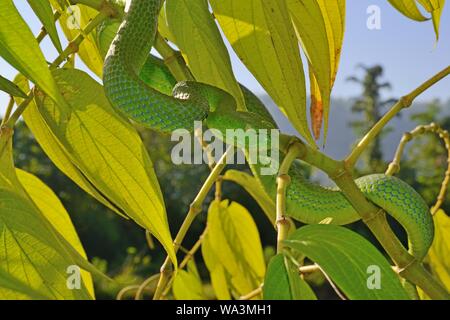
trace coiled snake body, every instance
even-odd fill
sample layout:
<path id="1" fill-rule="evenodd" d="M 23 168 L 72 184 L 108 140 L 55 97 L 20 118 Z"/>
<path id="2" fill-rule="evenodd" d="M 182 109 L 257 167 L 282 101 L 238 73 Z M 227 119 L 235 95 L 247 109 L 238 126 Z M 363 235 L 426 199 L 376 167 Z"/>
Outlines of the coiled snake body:
<path id="1" fill-rule="evenodd" d="M 261 102 L 249 91 L 242 87 L 247 106 L 248 112 L 235 112 L 235 100 L 227 93 L 215 87 L 195 82 L 184 82 L 176 84 L 166 68 L 149 55 L 156 35 L 158 16 L 163 0 L 132 0 L 128 12 L 111 45 L 105 60 L 104 69 L 104 85 L 106 93 L 113 106 L 133 120 L 149 128 L 163 132 L 169 132 L 181 128 L 193 128 L 194 121 L 205 120 L 208 126 L 222 130 L 228 128 L 276 128 L 274 121 Z M 374 174 L 359 178 L 355 181 L 367 198 L 395 218 L 406 229 L 409 240 L 409 252 L 419 260 L 423 259 L 431 244 L 434 233 L 433 221 L 426 203 L 414 189 L 400 179 L 380 174 Z M 310 182 L 301 174 L 299 165 L 296 161 L 290 170 L 291 183 L 287 191 L 287 212 L 290 217 L 311 224 L 318 223 L 329 217 L 334 224 L 348 224 L 361 218 L 339 190 L 329 189 Z M 252 171 L 270 195 L 274 197 L 276 190 L 275 176 L 260 176 L 258 165 L 252 165 Z M 145 69 L 154 70 L 166 75 L 163 80 L 163 87 L 153 80 L 151 70 L 149 77 L 145 75 Z M 168 85 L 175 86 L 172 96 L 166 93 Z"/>

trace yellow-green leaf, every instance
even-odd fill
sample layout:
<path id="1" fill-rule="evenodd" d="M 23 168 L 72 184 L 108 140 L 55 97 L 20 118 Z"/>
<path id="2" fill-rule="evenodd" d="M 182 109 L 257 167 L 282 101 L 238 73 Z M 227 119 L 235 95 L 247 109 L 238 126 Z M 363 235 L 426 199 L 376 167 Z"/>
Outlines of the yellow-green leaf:
<path id="1" fill-rule="evenodd" d="M 433 24 L 436 36 L 436 39 L 439 39 L 439 35 L 440 21 L 442 13 L 444 8 L 445 2 L 445 0 L 418 0 L 421 5 L 432 15 Z"/>
<path id="2" fill-rule="evenodd" d="M 0 136 L 0 186 L 0 262 L 0 269 L 27 286 L 52 299 L 91 299 L 83 280 L 79 280 L 80 289 L 74 290 L 67 286 L 69 275 L 66 270 L 70 266 L 77 266 L 87 269 L 92 272 L 97 272 L 94 268 L 86 262 L 54 228 L 41 212 L 28 195 L 17 178 L 12 158 L 12 150 L 11 135 L 4 130 Z M 0 296 L 9 299 L 26 299 L 30 297 L 20 292 L 9 289 L 0 289 Z"/>
<path id="3" fill-rule="evenodd" d="M 140 225 L 151 232 L 162 244 L 175 264 L 176 259 L 168 224 L 163 198 L 151 160 L 138 134 L 131 124 L 112 109 L 104 93 L 102 86 L 85 73 L 75 69 L 59 69 L 52 72 L 69 107 L 56 105 L 38 90 L 35 95 L 38 108 L 47 125 L 60 144 L 64 147 L 72 162 L 95 187 L 106 198 Z"/>
<path id="4" fill-rule="evenodd" d="M 292 24 L 285 22 L 290 21 L 288 9 L 285 1 L 271 0 L 213 0 L 210 1 L 214 14 L 227 38 L 241 60 L 257 79 L 280 108 L 287 116 L 298 132 L 311 144 L 315 144 L 308 127 L 306 111 L 306 97 L 305 78 L 296 35 Z"/>
<path id="5" fill-rule="evenodd" d="M 450 219 L 443 210 L 439 210 L 434 216 L 435 228 L 435 237 L 427 257 L 426 260 L 435 276 L 439 279 L 448 291 L 450 291 Z"/>
<path id="6" fill-rule="evenodd" d="M 88 23 L 98 15 L 98 11 L 84 5 L 79 4 L 71 6 L 65 10 L 59 10 L 61 14 L 59 19 L 61 27 L 68 41 L 72 40 L 81 33 Z M 88 34 L 79 46 L 78 54 L 81 59 L 91 71 L 101 78 L 102 77 L 103 63 L 103 58 L 96 43 L 97 31 L 94 29 Z M 54 7 L 58 8 L 55 0 L 51 0 Z"/>
<path id="7" fill-rule="evenodd" d="M 71 220 L 69 215 L 61 202 L 51 189 L 35 176 L 27 172 L 20 169 L 16 169 L 16 173 L 19 180 L 25 190 L 45 217 L 53 226 L 78 252 L 81 256 L 87 259 L 86 254 Z M 94 298 L 94 289 L 91 275 L 86 271 L 82 270 L 81 275 L 84 282 L 90 295 Z"/>
<path id="8" fill-rule="evenodd" d="M 165 10 L 169 29 L 173 36 L 177 45 L 187 59 L 188 64 L 196 80 L 200 82 L 207 83 L 222 89 L 228 92 L 235 97 L 238 106 L 238 110 L 246 110 L 243 95 L 233 73 L 230 58 L 217 26 L 208 8 L 208 4 L 207 0 L 167 0 Z"/>
<path id="9" fill-rule="evenodd" d="M 416 21 L 424 21 L 429 20 L 422 13 L 418 8 L 416 0 L 388 0 L 393 7 L 395 8 L 404 15 L 409 18 Z"/>
<path id="10" fill-rule="evenodd" d="M 22 98 L 26 98 L 27 96 L 17 85 L 5 78 L 1 76 L 0 77 L 0 90 L 5 92 L 12 96 L 20 97 Z"/>
<path id="11" fill-rule="evenodd" d="M 22 294 L 28 299 L 46 300 L 50 298 L 42 294 L 13 277 L 8 273 L 4 271 L 0 268 L 0 299 L 5 300 L 10 297 L 16 294 Z"/>
<path id="12" fill-rule="evenodd" d="M 73 163 L 67 150 L 61 144 L 48 127 L 33 99 L 29 104 L 23 114 L 23 117 L 28 127 L 32 132 L 35 138 L 43 150 L 56 166 L 60 170 L 72 180 L 86 192 L 90 195 L 115 212 L 120 215 L 125 216 L 114 204 L 104 197 L 84 175 L 80 169 Z M 23 90 L 27 92 L 30 90 L 28 82 L 26 78 L 19 74 L 13 81 Z M 22 99 L 17 98 L 16 103 L 20 103 Z"/>
<path id="13" fill-rule="evenodd" d="M 31 7 L 43 25 L 49 36 L 51 40 L 58 52 L 62 52 L 62 48 L 55 24 L 54 14 L 51 6 L 48 0 L 26 0 Z"/>
<path id="14" fill-rule="evenodd" d="M 203 286 L 199 275 L 197 269 L 193 260 L 190 260 L 188 264 L 188 270 L 179 270 L 176 275 L 174 280 L 173 287 L 173 292 L 175 299 L 180 300 L 204 300 L 206 299 L 205 295 L 203 291 Z"/>
<path id="15" fill-rule="evenodd" d="M 256 178 L 244 172 L 235 170 L 227 170 L 223 177 L 224 180 L 230 181 L 234 182 L 244 188 L 256 201 L 264 212 L 268 219 L 269 219 L 270 223 L 275 224 L 276 216 L 275 202 L 268 196 L 264 189 L 261 185 Z"/>
<path id="16" fill-rule="evenodd" d="M 227 276 L 229 288 L 241 295 L 247 294 L 260 286 L 263 280 L 265 272 L 265 266 L 259 234 L 256 226 L 249 212 L 242 206 L 234 202 L 230 203 L 226 200 L 219 202 L 214 200 L 211 204 L 208 213 L 206 242 L 203 245 L 202 252 L 208 268 L 212 272 L 218 272 L 216 268 L 218 263 L 222 265 Z M 225 295 L 222 287 L 221 296 Z"/>
<path id="17" fill-rule="evenodd" d="M 45 58 L 36 40 L 28 26 L 18 12 L 12 0 L 0 1 L 0 56 L 3 58 L 16 69 L 36 84 L 54 100 L 62 104 L 64 100 L 60 94 L 53 79 Z"/>

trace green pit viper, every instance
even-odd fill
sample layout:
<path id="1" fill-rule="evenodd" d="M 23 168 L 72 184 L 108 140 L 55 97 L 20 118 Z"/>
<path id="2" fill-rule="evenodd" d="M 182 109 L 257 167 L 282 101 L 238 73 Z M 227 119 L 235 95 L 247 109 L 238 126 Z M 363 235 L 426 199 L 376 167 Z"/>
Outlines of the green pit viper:
<path id="1" fill-rule="evenodd" d="M 276 128 L 276 124 L 260 100 L 241 85 L 248 112 L 237 112 L 234 98 L 222 90 L 206 84 L 190 81 L 177 83 L 168 70 L 161 61 L 149 54 L 155 40 L 159 13 L 164 0 L 131 0 L 127 13 L 112 41 L 105 58 L 103 80 L 105 91 L 112 105 L 127 117 L 144 126 L 165 133 L 170 133 L 176 129 L 183 128 L 192 130 L 194 121 L 204 121 L 209 128 L 215 128 L 219 130 L 243 128 L 266 129 Z M 432 242 L 434 234 L 434 225 L 428 206 L 419 194 L 409 185 L 397 178 L 380 174 L 373 174 L 356 179 L 357 185 L 368 199 L 383 209 L 399 222 L 407 232 L 409 241 L 409 251 L 418 260 L 423 260 Z M 315 224 L 331 217 L 331 223 L 341 225 L 351 223 L 361 218 L 339 190 L 326 188 L 310 182 L 303 176 L 298 162 L 295 162 L 289 172 L 291 183 L 287 190 L 287 215 L 304 223 Z M 251 165 L 252 172 L 270 196 L 275 197 L 276 191 L 276 176 L 259 176 L 259 165 Z"/>

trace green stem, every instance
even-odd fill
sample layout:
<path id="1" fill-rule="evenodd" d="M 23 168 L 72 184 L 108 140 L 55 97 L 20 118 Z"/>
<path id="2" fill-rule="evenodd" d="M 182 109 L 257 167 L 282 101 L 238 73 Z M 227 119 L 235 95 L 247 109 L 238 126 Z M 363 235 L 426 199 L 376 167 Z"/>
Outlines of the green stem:
<path id="1" fill-rule="evenodd" d="M 381 131 L 387 124 L 390 121 L 403 109 L 409 107 L 416 98 L 425 91 L 438 82 L 450 74 L 450 65 L 429 79 L 414 90 L 408 94 L 404 96 L 381 118 L 369 131 L 352 151 L 349 156 L 345 160 L 349 168 L 353 168 L 356 163 L 364 151 L 373 140 L 378 136 Z"/>
<path id="2" fill-rule="evenodd" d="M 174 243 L 175 252 L 177 252 L 186 235 L 188 230 L 197 216 L 201 212 L 201 208 L 204 201 L 209 192 L 226 166 L 226 159 L 229 148 L 210 173 L 193 202 L 191 204 L 187 215 L 175 238 Z M 161 273 L 157 288 L 154 296 L 154 300 L 159 300 L 168 284 L 173 271 L 172 261 L 167 257 L 161 268 Z"/>
<path id="3" fill-rule="evenodd" d="M 191 73 L 185 62 L 183 57 L 179 51 L 173 49 L 161 35 L 162 34 L 158 33 L 157 34 L 155 42 L 154 47 L 163 58 L 164 62 L 171 72 L 174 77 L 179 81 L 188 80 L 195 80 Z"/>
<path id="4" fill-rule="evenodd" d="M 12 111 L 15 101 L 13 97 L 11 95 L 6 109 L 5 114 L 0 125 L 1 128 L 7 122 L 11 115 Z"/>
<path id="5" fill-rule="evenodd" d="M 288 149 L 286 154 L 280 166 L 277 181 L 276 208 L 276 215 L 277 237 L 277 252 L 280 253 L 283 248 L 283 241 L 287 238 L 289 231 L 290 227 L 290 223 L 286 217 L 286 191 L 290 183 L 289 170 L 296 158 L 300 156 L 303 152 L 303 148 L 297 144 L 292 144 Z"/>

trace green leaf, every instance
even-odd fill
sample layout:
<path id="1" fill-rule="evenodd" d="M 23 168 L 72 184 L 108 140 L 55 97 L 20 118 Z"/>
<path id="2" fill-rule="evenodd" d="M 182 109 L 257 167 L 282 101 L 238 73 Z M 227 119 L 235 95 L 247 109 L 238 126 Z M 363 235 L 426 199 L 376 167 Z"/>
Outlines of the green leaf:
<path id="1" fill-rule="evenodd" d="M 5 78 L 1 76 L 0 77 L 0 90 L 5 92 L 11 95 L 12 96 L 18 97 L 25 98 L 27 97 L 26 93 L 23 92 L 17 85 Z"/>
<path id="2" fill-rule="evenodd" d="M 295 265 L 287 258 L 280 254 L 279 254 L 272 258 L 269 264 L 264 283 L 263 291 L 264 299 L 267 300 L 315 300 L 317 299 L 314 293 L 307 283 L 302 279 Z"/>
<path id="3" fill-rule="evenodd" d="M 64 94 L 68 107 L 56 105 L 40 92 L 36 91 L 36 103 L 40 113 L 54 136 L 67 152 L 71 161 L 95 187 L 107 199 L 141 226 L 151 232 L 162 244 L 175 264 L 176 259 L 168 224 L 163 198 L 151 160 L 138 134 L 131 124 L 117 113 L 110 105 L 104 93 L 102 86 L 85 73 L 75 69 L 57 69 L 53 74 L 61 90 Z"/>
<path id="4" fill-rule="evenodd" d="M 285 245 L 300 252 L 319 265 L 322 269 L 344 293 L 350 299 L 376 300 L 381 299 L 410 299 L 403 288 L 398 277 L 382 254 L 369 242 L 359 235 L 343 227 L 332 225 L 309 225 L 299 229 L 285 240 Z M 370 285 L 376 285 L 377 276 L 379 276 L 379 288 Z"/>
<path id="5" fill-rule="evenodd" d="M 17 176 L 20 182 L 37 207 L 45 217 L 64 238 L 69 243 L 73 246 L 83 258 L 87 259 L 87 256 L 82 245 L 70 218 L 62 203 L 49 187 L 43 183 L 40 179 L 33 175 L 20 169 L 16 169 Z M 86 271 L 82 270 L 81 275 L 84 282 L 90 295 L 94 298 L 94 289 L 91 275 Z"/>
<path id="6" fill-rule="evenodd" d="M 228 181 L 232 181 L 244 188 L 258 204 L 264 212 L 268 219 L 269 219 L 270 223 L 275 224 L 276 216 L 275 202 L 268 196 L 266 192 L 257 179 L 250 175 L 244 172 L 236 170 L 227 170 L 223 177 L 223 179 Z"/>
<path id="7" fill-rule="evenodd" d="M 67 10 L 58 10 L 61 14 L 59 19 L 61 28 L 63 31 L 68 41 L 71 41 L 77 37 L 91 20 L 95 18 L 98 14 L 96 10 L 84 5 L 79 4 L 70 6 Z M 97 45 L 96 38 L 97 40 L 97 30 L 95 29 L 88 34 L 79 46 L 78 54 L 80 58 L 90 70 L 100 78 L 102 77 L 103 67 L 103 58 Z M 54 8 L 59 8 L 55 0 L 50 0 Z"/>
<path id="8" fill-rule="evenodd" d="M 31 7 L 43 25 L 49 36 L 51 40 L 58 52 L 62 52 L 62 48 L 55 24 L 54 14 L 51 6 L 48 0 L 26 0 Z"/>
<path id="9" fill-rule="evenodd" d="M 429 265 L 432 272 L 442 283 L 449 292 L 450 290 L 450 258 L 449 254 L 450 250 L 450 219 L 443 210 L 438 210 L 434 216 L 435 228 L 435 238 L 427 256 L 426 261 Z"/>
<path id="10" fill-rule="evenodd" d="M 206 299 L 205 295 L 203 291 L 203 286 L 194 261 L 190 260 L 188 264 L 188 270 L 179 270 L 176 275 L 174 280 L 173 287 L 173 293 L 176 300 L 204 300 Z"/>
<path id="11" fill-rule="evenodd" d="M 68 276 L 67 267 L 74 265 L 94 272 L 98 271 L 76 252 L 70 245 L 53 227 L 34 203 L 23 188 L 16 175 L 12 159 L 12 149 L 11 136 L 4 130 L 0 138 L 0 187 L 0 252 L 1 270 L 39 293 L 52 299 L 91 299 L 83 280 L 80 278 L 80 288 L 76 290 L 70 289 L 67 285 Z M 1 290 L 0 295 L 8 299 L 25 299 L 24 295 L 7 289 Z"/>
<path id="12" fill-rule="evenodd" d="M 407 17 L 411 19 L 419 22 L 428 20 L 421 12 L 418 7 L 417 4 L 416 0 L 388 0 L 392 6 L 398 10 L 400 12 Z"/>
<path id="13" fill-rule="evenodd" d="M 228 288 L 232 289 L 240 295 L 244 295 L 259 287 L 262 283 L 265 272 L 265 266 L 261 244 L 257 228 L 251 216 L 245 208 L 234 202 L 230 203 L 226 200 L 221 202 L 213 201 L 210 206 L 208 213 L 206 236 L 202 245 L 202 253 L 209 271 L 212 272 L 219 272 L 216 276 L 220 277 L 219 281 L 223 282 L 224 278 L 217 269 L 217 265 L 222 265 L 227 280 Z M 220 298 L 217 290 L 214 290 L 220 299 L 226 295 L 224 288 L 220 287 Z M 219 287 L 218 282 L 214 286 L 214 278 L 213 280 L 213 288 Z"/>
<path id="14" fill-rule="evenodd" d="M 23 294 L 24 298 L 28 299 L 45 300 L 50 299 L 42 294 L 20 281 L 13 277 L 8 273 L 4 271 L 0 268 L 0 299 L 5 300 L 9 297 L 20 294 Z"/>
<path id="15" fill-rule="evenodd" d="M 445 0 L 418 0 L 418 1 L 432 16 L 433 24 L 437 41 L 439 38 L 440 21 L 444 6 L 445 4 Z"/>
<path id="16" fill-rule="evenodd" d="M 33 99 L 29 104 L 23 114 L 23 118 L 39 144 L 46 154 L 56 166 L 59 169 L 79 186 L 87 193 L 118 214 L 126 217 L 113 203 L 102 195 L 90 181 L 86 178 L 81 170 L 73 163 L 67 150 L 61 144 L 48 127 Z M 24 91 L 29 91 L 29 87 L 27 79 L 23 76 L 19 74 L 13 81 Z M 16 99 L 16 103 L 19 104 L 23 99 Z"/>
<path id="17" fill-rule="evenodd" d="M 50 72 L 43 54 L 37 42 L 28 26 L 18 12 L 12 0 L 5 0 L 0 2 L 0 56 L 3 58 L 16 69 L 36 84 L 54 100 L 63 105 L 64 100 L 58 90 Z"/>
<path id="18" fill-rule="evenodd" d="M 217 26 L 208 8 L 208 4 L 207 0 L 167 0 L 165 9 L 168 25 L 177 45 L 187 58 L 187 62 L 196 80 L 200 82 L 207 83 L 222 89 L 228 92 L 235 97 L 238 106 L 238 110 L 246 110 L 243 94 L 235 78 L 232 70 L 230 58 Z"/>
<path id="19" fill-rule="evenodd" d="M 311 144 L 315 144 L 308 127 L 306 111 L 306 95 L 305 78 L 297 40 L 293 26 L 286 21 L 290 21 L 289 12 L 285 1 L 271 0 L 250 0 L 246 1 L 238 0 L 211 0 L 210 2 L 215 16 L 227 38 L 241 60 L 261 84 L 288 118 L 298 132 Z"/>

